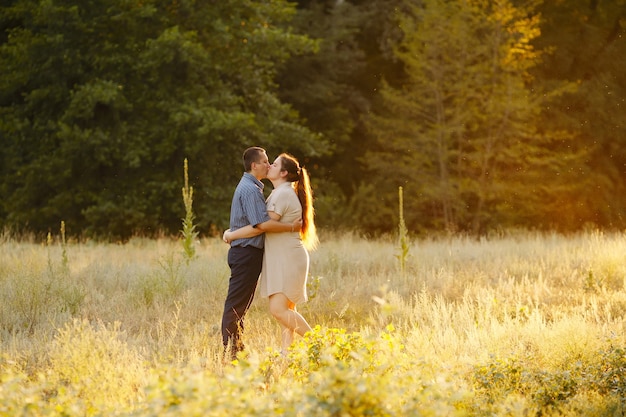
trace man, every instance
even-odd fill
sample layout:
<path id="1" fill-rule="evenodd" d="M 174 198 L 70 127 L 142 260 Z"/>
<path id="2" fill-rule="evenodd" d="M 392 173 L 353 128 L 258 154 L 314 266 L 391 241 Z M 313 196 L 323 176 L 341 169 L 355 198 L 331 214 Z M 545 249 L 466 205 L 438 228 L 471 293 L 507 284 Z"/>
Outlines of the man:
<path id="1" fill-rule="evenodd" d="M 263 260 L 264 238 L 263 232 L 287 232 L 301 229 L 301 222 L 287 224 L 271 219 L 267 213 L 263 191 L 264 185 L 261 181 L 268 173 L 270 165 L 265 149 L 258 147 L 252 147 L 245 150 L 243 155 L 244 173 L 234 193 L 231 206 L 230 221 L 230 230 L 236 230 L 249 224 L 258 229 L 260 234 L 254 237 L 234 240 L 231 244 L 228 254 L 228 262 L 231 272 L 227 297 L 225 301 L 222 323 L 222 334 L 225 354 L 230 351 L 231 359 L 235 359 L 238 352 L 243 350 L 244 346 L 241 340 L 241 333 L 243 329 L 243 319 L 252 302 L 261 270 Z"/>

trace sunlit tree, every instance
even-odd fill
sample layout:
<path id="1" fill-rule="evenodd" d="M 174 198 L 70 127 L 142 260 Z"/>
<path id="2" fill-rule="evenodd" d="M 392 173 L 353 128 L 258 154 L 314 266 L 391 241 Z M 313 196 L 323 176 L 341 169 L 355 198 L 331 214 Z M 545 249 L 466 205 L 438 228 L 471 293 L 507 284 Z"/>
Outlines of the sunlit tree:
<path id="1" fill-rule="evenodd" d="M 542 35 L 536 42 L 542 47 L 549 48 L 555 52 L 545 57 L 544 64 L 533 71 L 537 77 L 547 83 L 561 82 L 567 80 L 576 84 L 577 89 L 561 97 L 550 108 L 549 117 L 544 118 L 545 124 L 567 129 L 574 133 L 576 147 L 587 150 L 588 155 L 583 162 L 573 165 L 569 180 L 581 186 L 553 200 L 554 208 L 552 217 L 557 217 L 570 228 L 589 226 L 623 229 L 626 225 L 626 101 L 626 72 L 624 68 L 626 53 L 626 0 L 603 1 L 571 0 L 566 1 L 544 1 L 540 7 L 542 15 Z"/>
<path id="2" fill-rule="evenodd" d="M 508 0 L 489 1 L 477 0 L 426 0 L 422 2 L 410 2 L 410 13 L 398 17 L 404 36 L 394 53 L 405 67 L 402 80 L 386 83 L 382 89 L 380 110 L 370 120 L 369 125 L 378 145 L 367 154 L 365 162 L 377 176 L 382 189 L 403 185 L 406 191 L 406 203 L 413 216 L 407 221 L 415 227 L 424 224 L 450 230 L 468 230 L 475 233 L 511 221 L 516 216 L 528 221 L 528 210 L 547 192 L 548 176 L 557 175 L 562 159 L 552 152 L 552 142 L 566 139 L 566 135 L 537 131 L 538 116 L 550 94 L 535 90 L 529 70 L 539 63 L 540 54 L 531 43 L 539 34 L 539 18 L 531 1 L 524 6 L 515 6 Z M 543 175 L 543 183 L 537 181 Z"/>

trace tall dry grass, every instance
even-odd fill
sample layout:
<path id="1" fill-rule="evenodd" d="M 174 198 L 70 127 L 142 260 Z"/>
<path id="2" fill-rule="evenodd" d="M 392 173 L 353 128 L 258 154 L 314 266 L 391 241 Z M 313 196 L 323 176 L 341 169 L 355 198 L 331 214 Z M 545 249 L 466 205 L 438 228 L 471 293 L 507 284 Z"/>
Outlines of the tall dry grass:
<path id="1" fill-rule="evenodd" d="M 608 346 L 624 346 L 626 239 L 622 233 L 589 232 L 567 237 L 556 234 L 521 234 L 482 239 L 463 237 L 414 240 L 402 274 L 394 238 L 367 239 L 355 234 L 322 234 L 320 249 L 311 254 L 311 301 L 298 308 L 311 324 L 375 337 L 392 324 L 407 356 L 447 374 L 451 379 L 465 378 L 476 370 L 504 366 L 510 369 L 516 361 L 546 372 L 565 372 L 574 363 L 591 363 Z M 2 387 L 0 395 L 5 401 L 5 410 L 25 409 L 24 400 L 34 385 L 42 388 L 32 404 L 47 416 L 45 392 L 53 392 L 54 406 L 72 415 L 105 415 L 109 412 L 135 413 L 149 397 L 145 389 L 159 379 L 178 381 L 209 374 L 220 377 L 234 371 L 221 360 L 220 320 L 228 283 L 227 246 L 218 239 L 204 239 L 196 243 L 196 258 L 186 259 L 179 241 L 134 239 L 125 244 L 70 243 L 31 243 L 2 238 L 0 246 L 0 319 Z M 246 320 L 245 340 L 252 357 L 261 357 L 279 344 L 279 328 L 268 314 L 266 300 L 257 297 Z M 490 406 L 492 412 L 502 407 L 528 414 L 533 409 L 526 401 L 505 393 L 506 403 Z M 603 397 L 588 393 L 569 402 L 569 408 L 592 407 L 602 410 Z M 471 383 L 458 383 L 472 392 Z M 273 382 L 282 374 L 274 369 Z"/>

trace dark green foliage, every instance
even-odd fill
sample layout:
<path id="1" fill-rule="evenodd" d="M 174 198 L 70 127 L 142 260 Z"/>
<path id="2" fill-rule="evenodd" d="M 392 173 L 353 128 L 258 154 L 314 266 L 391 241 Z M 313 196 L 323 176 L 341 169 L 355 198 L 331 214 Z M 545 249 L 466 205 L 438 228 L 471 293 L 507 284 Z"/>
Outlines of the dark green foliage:
<path id="1" fill-rule="evenodd" d="M 1 134 L 3 139 L 2 166 L 2 210 L 7 214 L 4 226 L 44 231 L 63 218 L 74 232 L 125 238 L 135 233 L 148 234 L 177 230 L 182 206 L 179 199 L 181 162 L 187 156 L 195 168 L 196 207 L 206 228 L 209 224 L 225 225 L 233 186 L 241 174 L 241 153 L 248 146 L 261 145 L 273 150 L 298 149 L 313 156 L 322 144 L 299 121 L 289 106 L 280 102 L 275 93 L 274 77 L 277 66 L 292 54 L 309 50 L 314 46 L 306 37 L 291 34 L 284 26 L 295 12 L 286 2 L 254 3 L 247 1 L 224 2 L 95 0 L 90 2 L 58 1 L 34 2 L 20 0 L 2 9 L 2 26 L 7 37 L 0 50 L 0 61 L 4 69 L 0 93 Z"/>
<path id="2" fill-rule="evenodd" d="M 626 1 L 514 1 L 508 2 L 470 1 L 400 0 L 206 1 L 184 0 L 7 0 L 0 7 L 0 228 L 45 234 L 65 219 L 69 234 L 121 238 L 136 234 L 177 233 L 183 205 L 179 198 L 181 162 L 187 157 L 193 168 L 194 206 L 200 234 L 227 226 L 231 193 L 241 174 L 240 154 L 248 145 L 266 146 L 271 158 L 283 150 L 295 154 L 311 172 L 320 227 L 357 227 L 372 233 L 393 231 L 397 222 L 396 187 L 404 187 L 407 229 L 412 233 L 440 230 L 480 233 L 510 227 L 574 230 L 586 227 L 624 228 L 626 200 L 625 101 Z"/>

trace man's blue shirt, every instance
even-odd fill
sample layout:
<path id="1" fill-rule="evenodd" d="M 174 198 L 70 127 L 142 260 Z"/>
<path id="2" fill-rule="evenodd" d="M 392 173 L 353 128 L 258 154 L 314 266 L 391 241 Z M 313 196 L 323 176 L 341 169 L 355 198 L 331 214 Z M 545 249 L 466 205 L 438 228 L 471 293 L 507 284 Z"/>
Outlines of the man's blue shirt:
<path id="1" fill-rule="evenodd" d="M 270 219 L 266 209 L 266 205 L 263 193 L 264 184 L 249 173 L 245 171 L 234 193 L 231 206 L 230 221 L 230 229 L 234 231 L 249 224 L 255 226 Z M 250 238 L 238 239 L 231 242 L 231 246 L 252 246 L 260 249 L 264 249 L 264 234 Z"/>

